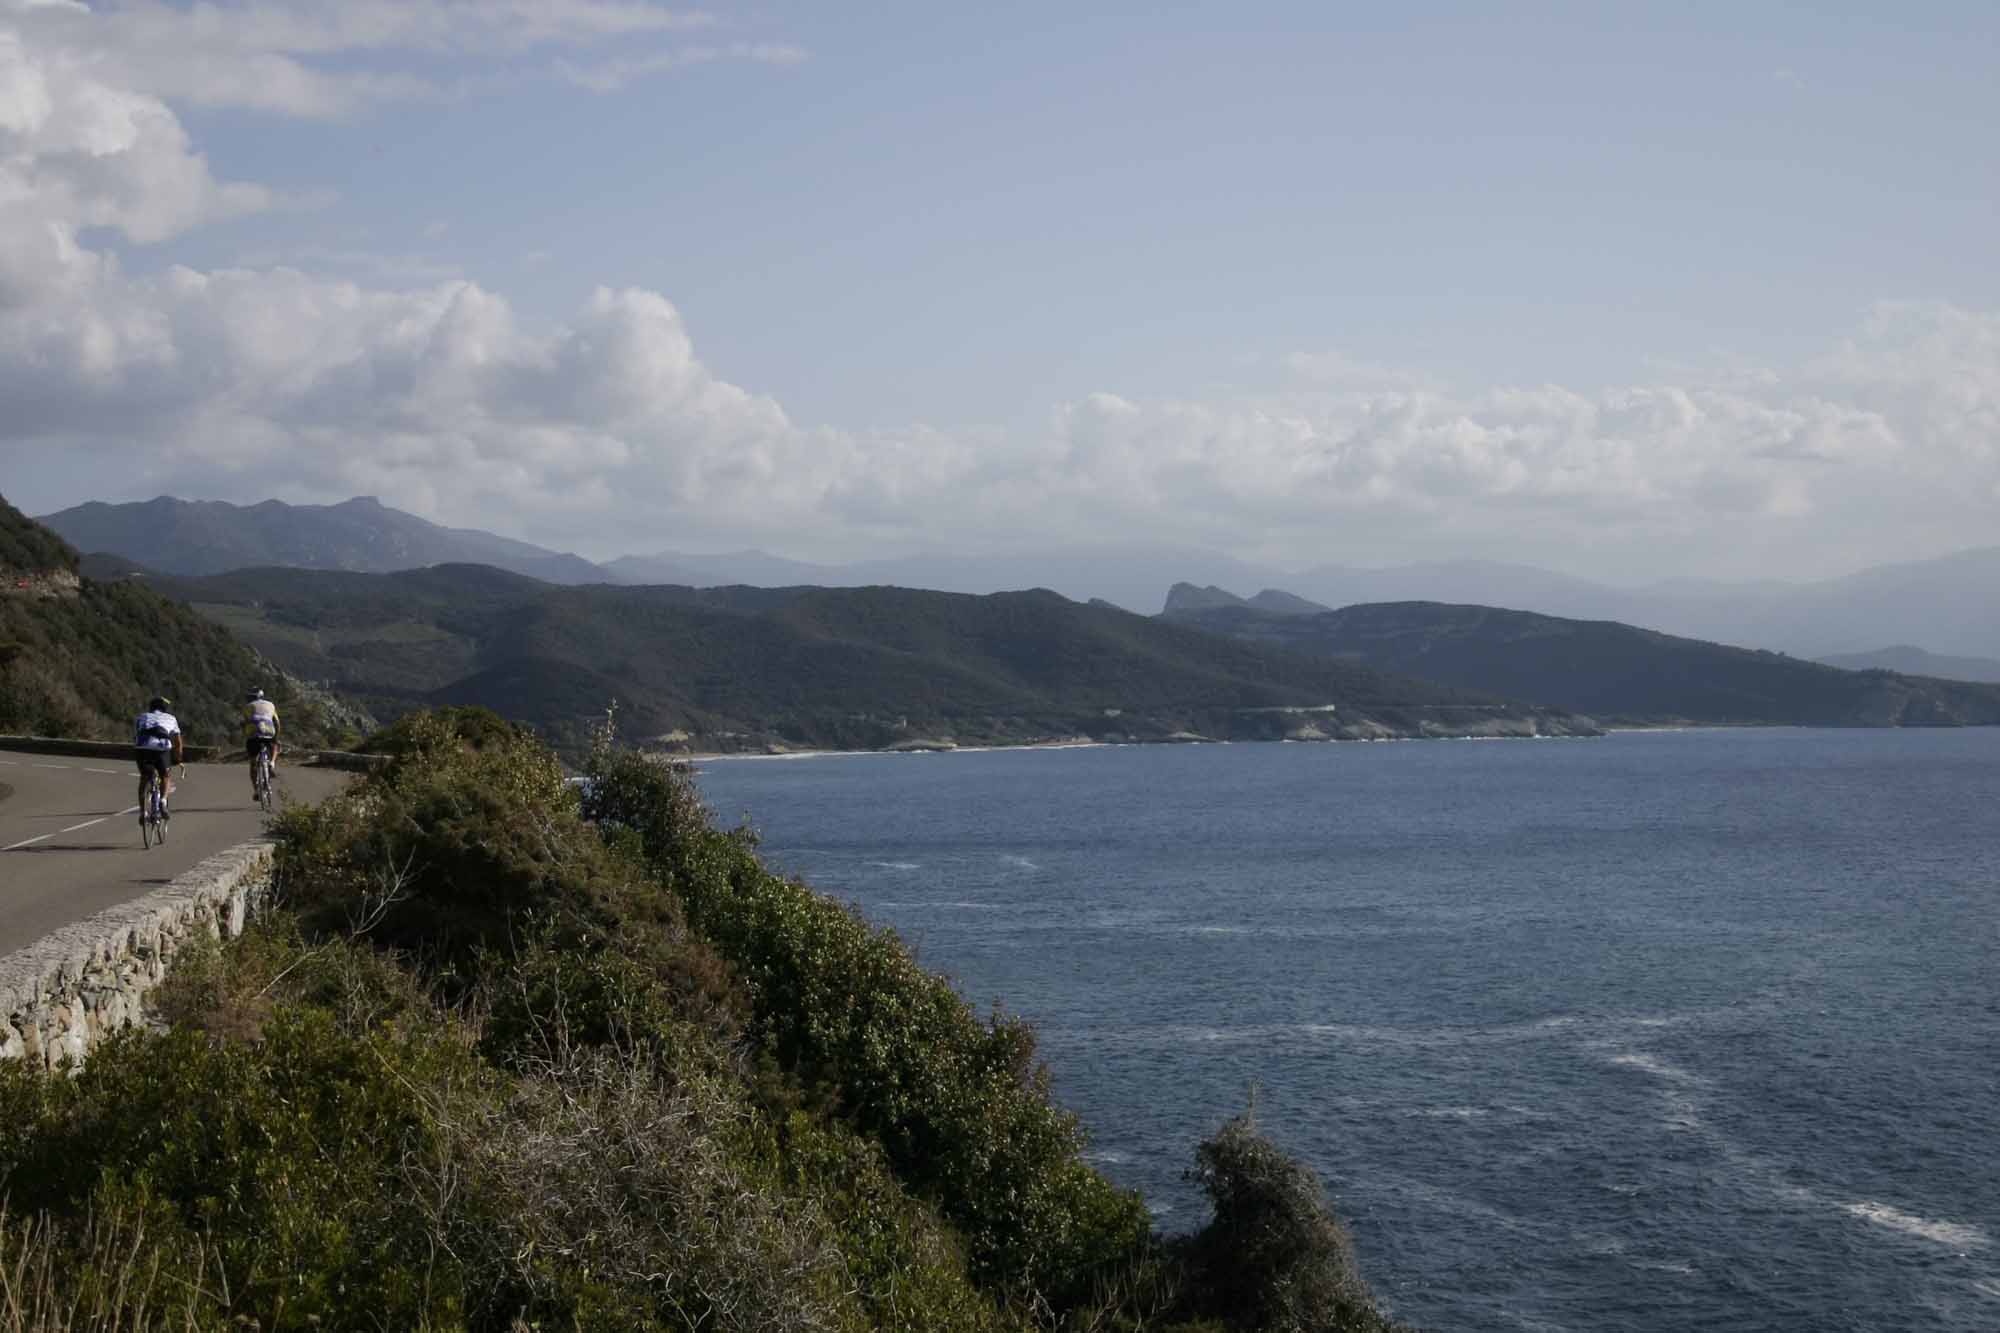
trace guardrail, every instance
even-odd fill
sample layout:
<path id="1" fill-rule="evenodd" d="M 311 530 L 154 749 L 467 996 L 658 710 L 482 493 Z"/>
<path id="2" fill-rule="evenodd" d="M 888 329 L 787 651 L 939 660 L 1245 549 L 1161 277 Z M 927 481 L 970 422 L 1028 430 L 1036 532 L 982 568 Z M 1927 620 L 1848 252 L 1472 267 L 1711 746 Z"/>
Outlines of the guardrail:
<path id="1" fill-rule="evenodd" d="M 67 756 L 130 759 L 133 747 L 125 743 L 30 736 L 0 736 L 0 751 L 35 753 Z M 287 761 L 356 772 L 372 771 L 389 763 L 389 756 L 322 750 L 294 750 L 288 747 L 285 752 Z M 226 760 L 242 753 L 240 747 L 191 745 L 184 746 L 187 759 L 193 762 Z"/>
<path id="2" fill-rule="evenodd" d="M 70 756 L 130 759 L 134 747 L 128 743 L 108 742 L 32 736 L 0 736 L 0 751 L 8 751 Z M 220 752 L 218 747 L 187 745 L 184 750 L 188 759 L 199 762 L 212 759 Z"/>

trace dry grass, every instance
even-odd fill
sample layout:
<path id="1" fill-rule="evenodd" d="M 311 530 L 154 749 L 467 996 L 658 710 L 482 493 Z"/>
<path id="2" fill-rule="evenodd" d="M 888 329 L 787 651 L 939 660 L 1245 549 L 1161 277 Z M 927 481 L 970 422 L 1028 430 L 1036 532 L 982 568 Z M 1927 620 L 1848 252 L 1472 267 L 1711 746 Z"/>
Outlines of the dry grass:
<path id="1" fill-rule="evenodd" d="M 157 1244 L 136 1212 L 89 1213 L 75 1228 L 60 1227 L 45 1216 L 22 1219 L 0 1207 L 0 1333 L 161 1333 L 212 1328 L 214 1316 L 227 1317 L 229 1299 L 221 1267 L 203 1245 L 188 1254 Z"/>

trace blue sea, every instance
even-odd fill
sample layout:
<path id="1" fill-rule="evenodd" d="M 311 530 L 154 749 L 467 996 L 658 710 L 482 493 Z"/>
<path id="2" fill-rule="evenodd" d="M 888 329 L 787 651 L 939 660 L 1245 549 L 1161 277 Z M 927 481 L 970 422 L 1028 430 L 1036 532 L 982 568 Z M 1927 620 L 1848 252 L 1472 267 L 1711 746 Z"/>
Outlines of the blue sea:
<path id="1" fill-rule="evenodd" d="M 1253 1104 L 1260 1127 L 1319 1172 L 1353 1234 L 1366 1277 L 1396 1316 L 1435 1330 L 2000 1330 L 2000 730 L 1826 731 L 1784 729 L 1624 733 L 1596 740 L 1125 747 L 705 761 L 699 782 L 721 819 L 755 824 L 767 859 L 893 927 L 983 1010 L 997 1003 L 1036 1022 L 1059 1096 L 1089 1127 L 1094 1159 L 1111 1178 L 1143 1191 L 1166 1230 L 1198 1227 L 1205 1204 L 1183 1178 L 1198 1140 Z"/>

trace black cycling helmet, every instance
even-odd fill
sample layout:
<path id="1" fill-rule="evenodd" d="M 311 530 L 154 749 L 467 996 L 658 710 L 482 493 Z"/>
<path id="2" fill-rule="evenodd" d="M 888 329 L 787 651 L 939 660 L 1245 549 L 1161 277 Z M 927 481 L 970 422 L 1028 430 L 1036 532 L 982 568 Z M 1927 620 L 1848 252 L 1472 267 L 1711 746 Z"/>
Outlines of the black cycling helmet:
<path id="1" fill-rule="evenodd" d="M 163 712 L 170 711 L 172 706 L 171 701 L 164 696 L 155 696 L 148 701 L 147 707 L 149 711 Z"/>

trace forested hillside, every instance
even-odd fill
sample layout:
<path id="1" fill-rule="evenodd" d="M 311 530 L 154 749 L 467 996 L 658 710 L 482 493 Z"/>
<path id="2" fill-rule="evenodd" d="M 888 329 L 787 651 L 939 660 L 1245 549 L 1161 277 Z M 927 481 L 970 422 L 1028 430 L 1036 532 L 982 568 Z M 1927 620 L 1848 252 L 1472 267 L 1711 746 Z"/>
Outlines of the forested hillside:
<path id="1" fill-rule="evenodd" d="M 867 748 L 942 741 L 1000 743 L 1068 738 L 1161 739 L 1180 734 L 1243 739 L 1460 733 L 1569 734 L 1593 730 L 1587 721 L 1501 702 L 1487 694 L 1407 679 L 1036 591 L 976 596 L 887 588 L 552 587 L 481 566 L 445 566 L 387 576 L 272 569 L 160 582 L 300 677 L 329 681 L 383 715 L 433 704 L 482 704 L 569 744 L 615 700 L 630 731 L 652 743 L 728 749 L 775 745 Z"/>
<path id="2" fill-rule="evenodd" d="M 234 743 L 243 690 L 263 686 L 278 704 L 291 737 L 305 744 L 323 743 L 338 728 L 325 701 L 309 698 L 226 630 L 135 580 L 103 581 L 77 576 L 78 554 L 63 541 L 0 499 L 0 726 L 0 732 L 118 740 L 127 739 L 131 720 L 155 692 L 171 697 L 189 739 L 197 743 Z"/>
<path id="3" fill-rule="evenodd" d="M 1582 712 L 1606 721 L 1843 726 L 1981 725 L 2000 723 L 2000 686 L 1907 676 L 1884 670 L 1851 671 L 1770 652 L 1687 639 L 1608 621 L 1582 621 L 1489 607 L 1407 602 L 1357 605 L 1313 615 L 1273 615 L 1243 605 L 1179 610 L 1171 618 L 1242 639 Z"/>

